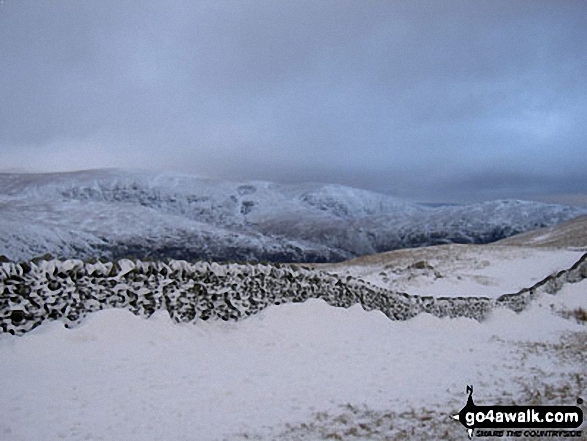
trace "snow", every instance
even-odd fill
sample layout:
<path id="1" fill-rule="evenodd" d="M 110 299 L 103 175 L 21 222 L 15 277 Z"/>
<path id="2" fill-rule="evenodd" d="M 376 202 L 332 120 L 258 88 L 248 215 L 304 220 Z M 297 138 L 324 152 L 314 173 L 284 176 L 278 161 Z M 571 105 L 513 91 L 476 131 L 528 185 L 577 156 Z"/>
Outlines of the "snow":
<path id="1" fill-rule="evenodd" d="M 525 201 L 493 201 L 454 207 L 426 207 L 386 195 L 338 185 L 316 184 L 289 185 L 258 181 L 235 182 L 206 180 L 190 175 L 113 170 L 92 170 L 72 173 L 36 174 L 0 174 L 0 253 L 13 260 L 26 260 L 49 253 L 61 258 L 152 256 L 159 258 L 229 260 L 309 261 L 339 261 L 362 255 L 393 249 L 445 243 L 486 243 L 517 233 L 556 224 L 586 213 L 587 209 Z"/>
<path id="2" fill-rule="evenodd" d="M 483 296 L 496 298 L 507 293 L 515 293 L 534 284 L 549 275 L 570 267 L 583 255 L 584 251 L 550 248 L 539 248 L 515 246 L 483 245 L 462 245 L 452 244 L 441 246 L 398 251 L 382 255 L 377 262 L 371 262 L 367 257 L 365 263 L 344 262 L 339 264 L 320 266 L 320 269 L 335 273 L 357 277 L 377 286 L 414 295 L 442 297 L 462 297 Z"/>
<path id="3" fill-rule="evenodd" d="M 463 318 L 440 319 L 424 313 L 408 321 L 391 321 L 378 311 L 365 312 L 358 304 L 347 309 L 331 307 L 321 300 L 272 306 L 240 323 L 202 322 L 175 325 L 162 310 L 146 320 L 124 310 L 112 309 L 94 313 L 74 329 L 66 329 L 58 322 L 47 323 L 21 337 L 0 334 L 0 439 L 7 441 L 43 439 L 86 440 L 238 440 L 247 436 L 270 440 L 283 438 L 289 427 L 315 420 L 313 414 L 336 415 L 346 409 L 366 408 L 371 412 L 402 412 L 412 409 L 434 409 L 442 414 L 439 422 L 464 439 L 464 429 L 448 418 L 466 403 L 465 386 L 473 383 L 478 404 L 520 396 L 532 379 L 561 384 L 574 373 L 585 374 L 585 365 L 567 360 L 563 365 L 551 352 L 536 354 L 531 345 L 555 345 L 565 334 L 574 333 L 587 342 L 586 327 L 557 313 L 560 308 L 587 307 L 587 281 L 566 285 L 556 296 L 544 295 L 521 315 L 499 308 L 483 323 Z M 397 419 L 394 431 L 403 424 L 417 426 L 419 421 Z M 364 418 L 349 412 L 347 426 Z"/>
<path id="4" fill-rule="evenodd" d="M 161 310 L 146 320 L 122 309 L 106 309 L 87 316 L 78 327 L 66 330 L 61 322 L 47 322 L 20 337 L 0 333 L 0 440 L 9 441 L 56 439 L 71 440 L 194 440 L 357 439 L 360 428 L 363 439 L 442 438 L 465 439 L 464 429 L 449 418 L 466 404 L 465 385 L 474 384 L 477 404 L 524 403 L 539 396 L 547 403 L 574 404 L 577 397 L 587 398 L 585 386 L 587 331 L 575 312 L 587 309 L 587 280 L 565 286 L 554 296 L 543 294 L 522 314 L 496 308 L 482 323 L 465 318 L 438 318 L 424 313 L 405 321 L 391 321 L 379 311 L 364 311 L 359 304 L 346 309 L 333 307 L 317 299 L 268 307 L 258 314 L 237 322 L 204 321 L 176 324 Z M 117 171 L 96 171 L 73 174 L 0 176 L 0 253 L 18 259 L 46 253 L 81 258 L 115 247 L 189 248 L 220 253 L 215 247 L 246 250 L 244 257 L 301 251 L 328 258 L 367 252 L 402 241 L 427 240 L 441 232 L 449 239 L 475 240 L 469 234 L 491 235 L 494 228 L 524 229 L 539 223 L 553 224 L 580 212 L 571 208 L 517 201 L 496 201 L 468 207 L 422 208 L 379 195 L 338 186 L 280 186 L 263 182 L 219 183 L 186 176 L 134 174 Z M 570 267 L 583 253 L 579 251 L 527 247 L 448 245 L 385 254 L 366 261 L 319 267 L 336 274 L 358 276 L 373 284 L 414 295 L 496 297 L 528 287 L 552 273 Z M 110 264 L 90 264 L 95 273 L 109 272 Z M 133 261 L 123 260 L 119 277 L 132 269 Z M 230 267 L 211 264 L 211 270 L 224 274 Z M 244 202 L 256 202 L 250 214 L 242 212 Z M 42 270 L 52 272 L 54 263 L 40 263 Z"/>

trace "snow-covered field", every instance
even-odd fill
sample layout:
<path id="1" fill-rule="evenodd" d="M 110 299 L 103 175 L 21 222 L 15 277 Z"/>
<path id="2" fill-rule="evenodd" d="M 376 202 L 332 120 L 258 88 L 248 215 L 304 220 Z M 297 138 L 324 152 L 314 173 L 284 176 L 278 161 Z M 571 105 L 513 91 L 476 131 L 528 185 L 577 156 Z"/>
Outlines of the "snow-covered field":
<path id="1" fill-rule="evenodd" d="M 465 429 L 449 417 L 465 406 L 465 385 L 474 384 L 476 404 L 575 404 L 578 397 L 587 398 L 587 327 L 579 309 L 587 310 L 587 280 L 566 286 L 554 296 L 544 294 L 527 310 L 518 315 L 508 310 L 496 310 L 482 323 L 467 319 L 439 319 L 424 313 L 409 321 L 391 321 L 378 311 L 365 312 L 358 304 L 348 309 L 332 307 L 320 300 L 269 307 L 257 315 L 236 323 L 202 322 L 175 325 L 163 311 L 147 320 L 123 310 L 110 309 L 92 314 L 77 328 L 67 330 L 58 322 L 47 323 L 21 337 L 0 334 L 0 440 L 181 440 L 466 439 Z M 433 280 L 418 271 L 433 271 L 420 264 L 411 268 L 412 278 L 401 279 L 407 293 L 419 294 L 420 289 L 435 295 L 455 295 L 462 283 L 474 295 L 492 295 L 515 291 L 517 285 L 527 286 L 556 270 L 569 267 L 582 253 L 565 250 L 486 246 L 467 248 L 454 246 L 429 248 L 426 259 L 419 254 L 426 250 L 411 250 L 413 263 L 424 261 L 444 276 Z M 381 272 L 375 263 L 361 267 L 358 263 L 348 270 L 358 275 L 367 268 Z M 382 266 L 392 263 L 380 256 Z"/>
<path id="2" fill-rule="evenodd" d="M 396 291 L 402 291 L 413 295 L 442 297 L 475 296 L 498 297 L 503 294 L 517 292 L 521 289 L 531 286 L 548 275 L 568 268 L 586 252 L 582 249 L 543 248 L 524 246 L 507 246 L 491 244 L 481 245 L 467 245 L 452 244 L 447 245 L 395 251 L 371 256 L 367 256 L 338 264 L 316 265 L 320 269 L 344 275 L 352 275 L 378 286 Z"/>

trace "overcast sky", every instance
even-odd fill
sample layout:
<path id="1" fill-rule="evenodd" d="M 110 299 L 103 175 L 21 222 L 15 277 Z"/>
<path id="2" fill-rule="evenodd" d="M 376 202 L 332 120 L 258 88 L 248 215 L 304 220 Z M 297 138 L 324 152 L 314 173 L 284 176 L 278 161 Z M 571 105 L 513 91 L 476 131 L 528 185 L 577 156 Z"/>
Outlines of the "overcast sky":
<path id="1" fill-rule="evenodd" d="M 464 201 L 510 197 L 566 201 L 587 193 L 587 0 L 428 0 L 347 1 L 341 0 L 181 0 L 177 1 L 123 0 L 5 0 L 0 7 L 0 169 L 53 171 L 108 167 L 172 170 L 223 179 L 255 179 L 285 182 L 310 181 L 341 183 L 422 201 Z"/>

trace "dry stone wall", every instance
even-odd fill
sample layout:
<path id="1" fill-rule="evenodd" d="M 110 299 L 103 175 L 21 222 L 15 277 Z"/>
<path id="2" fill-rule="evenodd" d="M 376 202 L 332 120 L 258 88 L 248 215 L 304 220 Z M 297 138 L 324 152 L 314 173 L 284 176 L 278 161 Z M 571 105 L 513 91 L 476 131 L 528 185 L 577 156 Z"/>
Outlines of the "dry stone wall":
<path id="1" fill-rule="evenodd" d="M 466 317 L 481 320 L 497 305 L 521 312 L 540 292 L 555 293 L 564 283 L 573 283 L 587 277 L 587 253 L 571 268 L 548 277 L 530 288 L 495 299 L 480 297 L 439 298 L 412 296 L 405 293 L 390 291 L 351 277 L 341 278 L 335 275 L 292 265 L 257 265 L 223 264 L 202 262 L 121 260 L 110 262 L 85 262 L 78 260 L 39 260 L 19 263 L 7 262 L 0 263 L 0 331 L 18 335 L 28 332 L 48 320 L 60 320 L 68 327 L 74 326 L 90 313 L 107 308 L 125 308 L 137 315 L 147 317 L 157 310 L 165 309 L 176 322 L 190 322 L 209 319 L 238 320 L 256 313 L 271 305 L 292 302 L 302 302 L 309 298 L 321 298 L 332 306 L 349 307 L 358 303 L 366 310 L 379 310 L 392 320 L 405 320 L 425 311 L 439 317 Z"/>

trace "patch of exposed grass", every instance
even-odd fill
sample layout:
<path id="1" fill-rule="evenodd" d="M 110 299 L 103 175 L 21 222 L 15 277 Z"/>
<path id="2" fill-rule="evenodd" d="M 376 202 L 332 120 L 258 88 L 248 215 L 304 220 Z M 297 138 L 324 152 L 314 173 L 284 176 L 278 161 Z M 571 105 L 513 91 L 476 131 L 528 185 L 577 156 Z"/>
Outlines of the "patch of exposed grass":
<path id="1" fill-rule="evenodd" d="M 522 353 L 541 356 L 546 355 L 550 356 L 565 364 L 572 363 L 577 363 L 583 366 L 587 366 L 587 332 L 568 332 L 561 335 L 560 339 L 555 342 L 516 342 L 515 345 Z"/>
<path id="2" fill-rule="evenodd" d="M 583 307 L 577 307 L 579 308 L 569 310 L 565 310 L 561 311 L 561 315 L 565 318 L 574 320 L 578 323 L 587 325 L 587 309 L 581 308 Z"/>

